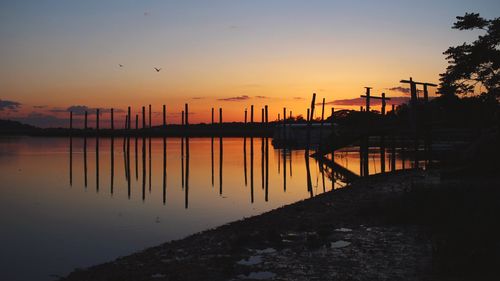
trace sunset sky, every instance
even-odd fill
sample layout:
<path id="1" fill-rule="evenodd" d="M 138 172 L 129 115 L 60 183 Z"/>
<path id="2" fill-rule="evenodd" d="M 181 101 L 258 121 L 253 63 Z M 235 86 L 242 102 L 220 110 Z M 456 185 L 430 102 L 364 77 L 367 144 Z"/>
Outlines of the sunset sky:
<path id="1" fill-rule="evenodd" d="M 73 106 L 125 109 L 130 104 L 135 112 L 143 105 L 152 104 L 155 112 L 160 113 L 162 104 L 166 104 L 169 112 L 168 122 L 178 122 L 184 103 L 190 103 L 190 122 L 209 122 L 211 107 L 224 107 L 224 121 L 242 121 L 245 108 L 254 103 L 260 121 L 260 107 L 269 104 L 271 120 L 286 106 L 295 114 L 304 114 L 313 92 L 329 102 L 355 98 L 364 93 L 363 86 L 372 86 L 375 95 L 385 92 L 392 97 L 405 96 L 403 92 L 389 89 L 403 86 L 398 81 L 411 76 L 417 80 L 437 83 L 447 64 L 442 53 L 449 47 L 472 39 L 478 34 L 450 29 L 456 17 L 467 12 L 478 12 L 486 18 L 498 17 L 500 13 L 500 0 L 449 0 L 393 1 L 279 0 L 171 1 L 149 0 L 64 0 L 0 1 L 0 118 L 17 120 L 41 126 L 66 126 L 67 109 Z M 337 103 L 336 108 L 349 108 L 349 101 Z"/>

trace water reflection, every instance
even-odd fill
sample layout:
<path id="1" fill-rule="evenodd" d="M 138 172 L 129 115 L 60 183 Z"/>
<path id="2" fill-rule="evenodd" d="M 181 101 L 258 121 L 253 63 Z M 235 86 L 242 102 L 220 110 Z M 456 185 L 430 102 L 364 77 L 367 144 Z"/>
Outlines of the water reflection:
<path id="1" fill-rule="evenodd" d="M 368 147 L 369 139 L 365 138 L 361 139 L 360 146 L 344 148 L 335 152 L 333 157 L 317 160 L 307 157 L 309 151 L 278 149 L 273 150 L 277 166 L 277 173 L 281 178 L 282 193 L 286 193 L 289 181 L 293 180 L 292 169 L 296 166 L 303 166 L 305 183 L 304 187 L 309 196 L 313 196 L 318 187 L 323 192 L 343 186 L 359 177 L 408 168 L 407 162 L 411 163 L 410 167 L 418 167 L 420 161 L 408 160 L 405 147 L 398 148 L 395 137 L 381 136 L 378 140 L 380 145 L 376 147 Z M 264 201 L 268 203 L 270 182 L 269 167 L 269 138 L 250 138 L 230 139 L 231 143 L 230 159 L 232 165 L 236 165 L 233 160 L 235 143 L 241 142 L 243 176 L 241 185 L 250 187 L 249 191 L 250 203 L 254 203 L 256 199 L 255 178 L 260 176 L 260 188 L 263 192 Z M 167 163 L 169 159 L 167 152 L 167 137 L 158 138 L 134 137 L 136 181 L 138 180 L 138 144 L 141 140 L 141 166 L 142 170 L 141 193 L 141 200 L 146 202 L 146 183 L 148 183 L 149 193 L 153 193 L 154 171 L 153 166 L 155 155 L 162 154 L 161 172 L 162 204 L 167 204 Z M 186 137 L 172 139 L 173 143 L 178 143 L 180 159 L 180 186 L 184 193 L 184 208 L 189 208 L 190 161 L 191 139 Z M 110 174 L 110 192 L 113 196 L 115 189 L 115 138 L 103 139 L 95 137 L 95 170 L 96 192 L 99 192 L 100 174 L 100 143 L 103 141 L 110 144 L 106 148 L 109 152 Z M 127 198 L 131 200 L 133 185 L 131 175 L 130 137 L 123 137 L 123 143 L 124 175 L 127 188 Z M 224 167 L 224 138 L 218 137 L 219 146 L 218 173 L 219 195 L 223 197 Z M 70 136 L 69 143 L 69 181 L 71 187 L 74 183 L 73 178 L 74 138 Z M 84 136 L 82 145 L 83 155 L 84 187 L 87 187 L 88 153 L 87 148 L 88 140 Z M 210 141 L 210 154 L 211 186 L 215 185 L 215 160 L 214 137 Z M 294 156 L 302 155 L 304 161 L 292 162 Z M 199 146 L 206 139 L 195 139 L 195 146 Z M 311 169 L 315 169 L 315 184 L 314 186 Z M 161 148 L 161 153 L 155 153 L 156 145 Z M 260 153 L 255 151 L 255 145 L 260 146 Z M 235 179 L 235 174 L 230 174 L 231 182 Z M 201 163 L 196 163 L 196 168 L 200 170 Z M 389 142 L 389 149 L 385 148 Z"/>
<path id="2" fill-rule="evenodd" d="M 370 140 L 372 147 L 366 148 L 353 147 L 336 151 L 334 156 L 320 161 L 307 157 L 305 151 L 273 149 L 268 138 L 255 137 L 243 138 L 117 138 L 94 137 L 51 138 L 22 138 L 11 141 L 0 139 L 4 151 L 0 158 L 0 176 L 6 184 L 0 186 L 0 217 L 2 224 L 1 241 L 9 241 L 2 250 L 5 256 L 14 257 L 0 265 L 1 272 L 17 267 L 15 261 L 23 260 L 22 266 L 29 266 L 29 270 L 12 270 L 7 276 L 23 273 L 35 274 L 23 280 L 48 280 L 42 276 L 56 273 L 62 275 L 75 268 L 104 262 L 126 254 L 173 239 L 178 239 L 195 232 L 270 210 L 340 187 L 360 176 L 360 170 L 369 174 L 392 171 L 414 166 L 411 154 L 394 141 L 393 136 L 388 135 L 383 140 Z M 102 183 L 110 184 L 110 192 L 97 192 Z M 96 182 L 96 192 L 87 190 L 88 181 Z M 149 178 L 150 193 L 145 190 Z M 65 237 L 63 248 L 59 237 Z M 47 257 L 47 251 L 54 254 Z"/>

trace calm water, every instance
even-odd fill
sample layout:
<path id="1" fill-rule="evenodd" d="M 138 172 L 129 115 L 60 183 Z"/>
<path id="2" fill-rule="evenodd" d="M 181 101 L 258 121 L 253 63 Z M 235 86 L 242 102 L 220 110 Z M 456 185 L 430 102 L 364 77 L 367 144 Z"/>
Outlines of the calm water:
<path id="1" fill-rule="evenodd" d="M 124 142 L 123 138 L 100 138 L 97 143 L 95 138 L 72 138 L 54 138 L 0 138 L 0 215 L 2 248 L 0 252 L 0 268 L 2 280 L 52 280 L 54 275 L 65 275 L 77 267 L 85 267 L 112 260 L 120 256 L 229 222 L 257 214 L 337 188 L 345 186 L 344 176 L 311 159 L 306 163 L 303 151 L 286 152 L 274 149 L 270 143 L 260 138 L 214 138 L 192 138 L 188 141 L 170 137 L 164 142 L 162 138 L 145 139 L 139 138 Z M 335 162 L 354 174 L 360 174 L 359 151 L 354 149 L 335 153 Z M 368 162 L 370 173 L 380 172 L 380 153 L 371 150 Z M 395 168 L 402 168 L 402 161 L 398 159 Z M 388 156 L 385 162 L 388 168 L 391 164 Z"/>

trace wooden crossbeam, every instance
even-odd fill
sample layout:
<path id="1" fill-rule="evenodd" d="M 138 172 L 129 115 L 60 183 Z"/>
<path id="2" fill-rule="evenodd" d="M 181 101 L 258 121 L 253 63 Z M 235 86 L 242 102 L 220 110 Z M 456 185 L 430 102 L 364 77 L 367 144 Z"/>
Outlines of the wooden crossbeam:
<path id="1" fill-rule="evenodd" d="M 400 80 L 400 83 L 410 84 L 410 89 L 412 102 L 416 101 L 417 97 L 417 92 L 416 85 L 423 85 L 424 99 L 427 103 L 428 99 L 428 87 L 435 87 L 439 86 L 436 84 L 425 82 L 421 82 L 413 81 L 413 80 L 410 76 L 410 80 Z"/>

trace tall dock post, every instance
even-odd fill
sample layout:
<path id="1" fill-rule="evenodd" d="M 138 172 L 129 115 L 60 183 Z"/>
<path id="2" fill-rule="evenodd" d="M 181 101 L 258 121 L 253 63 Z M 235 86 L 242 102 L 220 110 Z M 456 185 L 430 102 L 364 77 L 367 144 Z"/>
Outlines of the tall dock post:
<path id="1" fill-rule="evenodd" d="M 186 128 L 189 124 L 188 117 L 188 105 L 189 104 L 185 103 L 185 112 L 184 110 L 185 114 L 185 122 Z"/>
<path id="2" fill-rule="evenodd" d="M 70 133 L 72 133 L 73 125 L 73 113 L 74 112 L 70 111 Z"/>
<path id="3" fill-rule="evenodd" d="M 131 129 L 131 108 L 129 105 L 127 110 L 128 124 L 127 122 L 128 126 L 126 126 L 126 129 L 129 130 Z"/>
<path id="4" fill-rule="evenodd" d="M 151 104 L 149 104 L 149 128 L 152 128 L 152 115 Z"/>
<path id="5" fill-rule="evenodd" d="M 251 105 L 250 121 L 250 122 L 253 126 L 254 120 L 254 105 Z"/>
<path id="6" fill-rule="evenodd" d="M 110 110 L 111 119 L 110 122 L 110 126 L 111 130 L 114 130 L 114 110 L 112 107 Z"/>
<path id="7" fill-rule="evenodd" d="M 142 106 L 142 128 L 145 129 L 146 125 L 145 109 L 145 106 Z"/>
<path id="8" fill-rule="evenodd" d="M 266 128 L 268 125 L 268 105 L 265 105 L 265 118 Z"/>
<path id="9" fill-rule="evenodd" d="M 99 130 L 99 110 L 97 107 L 96 112 L 96 130 Z"/>
<path id="10" fill-rule="evenodd" d="M 84 130 L 87 131 L 88 127 L 88 113 L 89 112 L 85 111 L 84 118 Z"/>
<path id="11" fill-rule="evenodd" d="M 163 127 L 166 127 L 166 105 L 163 105 Z"/>

